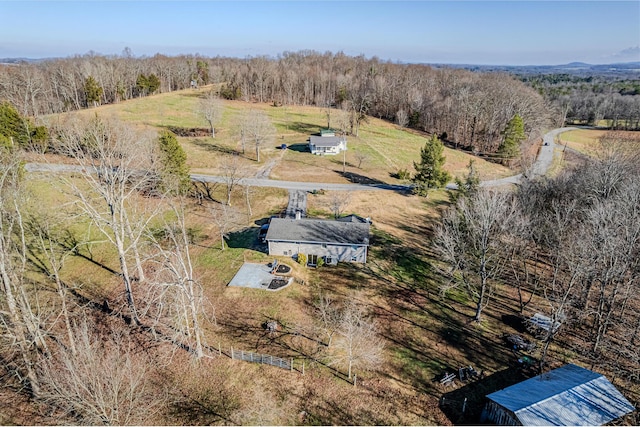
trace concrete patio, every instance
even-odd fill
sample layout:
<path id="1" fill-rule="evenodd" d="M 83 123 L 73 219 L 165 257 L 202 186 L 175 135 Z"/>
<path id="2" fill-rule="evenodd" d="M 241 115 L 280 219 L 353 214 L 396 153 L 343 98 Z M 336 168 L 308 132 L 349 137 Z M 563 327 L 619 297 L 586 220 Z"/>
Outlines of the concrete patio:
<path id="1" fill-rule="evenodd" d="M 271 274 L 272 267 L 267 264 L 245 262 L 240 268 L 228 285 L 228 286 L 253 288 L 271 291 L 277 291 L 291 284 L 294 278 L 280 275 Z"/>

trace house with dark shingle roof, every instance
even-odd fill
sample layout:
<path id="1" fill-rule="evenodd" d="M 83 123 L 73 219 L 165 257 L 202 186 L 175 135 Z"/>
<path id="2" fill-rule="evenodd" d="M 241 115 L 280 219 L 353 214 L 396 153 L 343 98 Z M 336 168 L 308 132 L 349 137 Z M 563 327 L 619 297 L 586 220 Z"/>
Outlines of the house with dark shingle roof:
<path id="1" fill-rule="evenodd" d="M 573 364 L 568 364 L 559 368 L 542 374 L 486 396 L 488 400 L 482 414 L 481 423 L 488 422 L 499 425 L 550 426 L 593 426 L 607 424 L 635 410 L 634 406 L 602 375 Z"/>
<path id="2" fill-rule="evenodd" d="M 301 253 L 306 255 L 310 265 L 315 265 L 318 258 L 322 258 L 326 264 L 335 264 L 339 262 L 353 262 L 366 263 L 369 240 L 370 224 L 366 222 L 345 222 L 329 220 L 311 219 L 297 219 L 273 218 L 271 222 L 265 239 L 268 243 L 269 255 L 296 256 Z"/>

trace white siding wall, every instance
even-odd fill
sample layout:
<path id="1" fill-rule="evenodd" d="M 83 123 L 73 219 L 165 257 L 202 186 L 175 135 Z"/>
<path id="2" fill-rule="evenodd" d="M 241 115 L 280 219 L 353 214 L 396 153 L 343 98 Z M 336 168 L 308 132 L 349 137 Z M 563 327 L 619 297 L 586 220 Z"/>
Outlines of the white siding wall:
<path id="1" fill-rule="evenodd" d="M 338 147 L 317 147 L 313 145 L 309 147 L 312 153 L 312 154 L 316 154 L 320 155 L 325 154 L 338 154 L 340 150 Z"/>
<path id="2" fill-rule="evenodd" d="M 269 241 L 269 255 L 281 255 L 292 256 L 301 253 L 308 255 L 315 255 L 325 257 L 331 257 L 334 261 L 337 260 L 341 262 L 355 262 L 366 263 L 367 250 L 366 246 L 348 245 L 343 245 L 300 243 L 285 242 Z"/>

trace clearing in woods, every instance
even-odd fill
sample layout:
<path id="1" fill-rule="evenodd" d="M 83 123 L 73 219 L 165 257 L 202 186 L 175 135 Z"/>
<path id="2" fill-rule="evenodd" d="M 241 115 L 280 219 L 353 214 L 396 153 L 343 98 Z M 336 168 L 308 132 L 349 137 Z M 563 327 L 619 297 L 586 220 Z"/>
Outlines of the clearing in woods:
<path id="1" fill-rule="evenodd" d="M 502 333 L 515 331 L 501 320 L 505 314 L 517 313 L 517 297 L 513 289 L 502 287 L 494 302 L 485 309 L 485 319 L 479 326 L 469 322 L 473 308 L 464 293 L 451 292 L 446 298 L 439 293 L 440 276 L 429 243 L 431 231 L 448 199 L 445 191 L 435 191 L 426 199 L 392 191 L 358 192 L 351 194 L 343 214 L 355 213 L 373 220 L 369 261 L 366 265 L 350 264 L 314 269 L 304 268 L 285 256 L 278 260 L 292 267 L 291 275 L 300 280 L 277 292 L 226 286 L 244 262 L 268 263 L 274 259 L 256 248 L 258 230 L 268 217 L 283 212 L 287 204 L 286 190 L 258 188 L 251 190 L 252 214 L 245 207 L 245 193 L 235 191 L 231 201 L 236 213 L 233 229 L 228 233 L 226 250 L 220 249 L 219 234 L 207 206 L 193 203 L 188 220 L 193 236 L 197 275 L 215 309 L 216 322 L 207 333 L 207 343 L 214 348 L 236 349 L 295 359 L 297 364 L 305 362 L 305 375 L 267 366 L 238 362 L 223 357 L 204 361 L 201 369 L 193 368 L 178 356 L 170 367 L 175 387 L 193 396 L 198 405 L 158 420 L 171 423 L 221 423 L 374 425 L 450 424 L 461 420 L 440 407 L 441 397 L 453 389 L 439 383 L 444 372 L 457 372 L 460 366 L 471 366 L 491 379 L 484 388 L 464 388 L 460 382 L 454 385 L 469 399 L 467 414 L 476 414 L 489 387 L 502 387 L 518 378 L 512 369 L 513 355 L 501 340 Z M 251 145 L 239 158 L 246 174 L 254 176 L 266 165 L 275 162 L 270 175 L 273 179 L 346 183 L 355 176 L 374 182 L 402 183 L 391 176 L 400 169 L 412 170 L 426 139 L 386 122 L 372 118 L 360 128 L 360 138 L 349 137 L 345 163 L 347 178 L 342 172 L 344 156 L 315 157 L 305 150 L 306 138 L 327 124 L 320 107 L 284 107 L 225 100 L 225 113 L 216 130 L 216 138 L 197 136 L 180 137 L 193 173 L 218 174 L 235 153 L 241 152 L 238 126 L 245 111 L 259 108 L 268 114 L 277 128 L 277 137 L 263 147 L 264 160 L 257 165 Z M 330 363 L 314 306 L 320 294 L 330 295 L 335 302 L 355 300 L 373 314 L 385 346 L 381 364 L 372 370 L 356 370 L 358 384 L 355 388 L 346 377 L 344 364 Z M 157 128 L 207 128 L 195 113 L 201 88 L 142 98 L 88 110 L 81 113 L 113 115 L 142 126 Z M 308 195 L 308 211 L 317 216 L 331 216 L 331 193 Z M 464 175 L 471 155 L 446 148 L 447 169 L 455 175 Z M 494 179 L 514 174 L 504 167 L 475 158 L 482 179 Z M 110 287 L 117 287 L 118 278 L 92 273 L 97 286 L 103 286 L 105 291 L 91 290 L 92 295 L 108 295 Z M 65 267 L 68 276 L 79 280 L 86 262 L 76 256 Z M 35 192 L 47 193 L 53 187 L 46 177 L 34 174 L 29 181 Z M 277 333 L 267 333 L 262 325 L 273 319 L 281 326 Z M 219 185 L 212 187 L 213 198 L 224 201 L 224 189 Z M 98 243 L 93 250 L 105 264 L 111 262 Z M 219 395 L 233 397 L 225 403 L 210 400 Z M 50 196 L 42 199 L 52 207 L 60 202 Z M 224 409 L 232 412 L 224 419 L 216 414 Z M 284 152 L 278 148 L 282 143 L 290 147 Z M 460 396 L 450 398 L 454 407 Z"/>

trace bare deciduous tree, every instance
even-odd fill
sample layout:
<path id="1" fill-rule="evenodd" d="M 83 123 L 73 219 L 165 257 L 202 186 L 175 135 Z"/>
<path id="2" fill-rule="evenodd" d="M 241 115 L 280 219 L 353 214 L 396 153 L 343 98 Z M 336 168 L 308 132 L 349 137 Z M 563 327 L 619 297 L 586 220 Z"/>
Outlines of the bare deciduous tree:
<path id="1" fill-rule="evenodd" d="M 364 163 L 369 159 L 369 155 L 367 153 L 360 150 L 355 150 L 354 152 L 354 156 L 357 162 L 357 169 L 361 169 L 363 163 Z"/>
<path id="2" fill-rule="evenodd" d="M 331 364 L 347 367 L 347 375 L 351 380 L 353 368 L 368 369 L 374 367 L 381 362 L 384 344 L 377 332 L 376 322 L 366 313 L 363 307 L 358 305 L 353 301 L 349 301 L 340 314 L 339 326 L 336 332 L 335 342 L 330 351 Z"/>
<path id="3" fill-rule="evenodd" d="M 504 264 L 504 252 L 506 248 L 503 239 L 515 219 L 515 205 L 510 193 L 487 190 L 481 190 L 467 198 L 460 199 L 456 206 L 447 210 L 435 232 L 435 248 L 449 268 L 445 273 L 451 278 L 451 282 L 443 287 L 444 291 L 461 285 L 475 304 L 474 320 L 479 323 L 482 311 L 488 304 L 494 291 L 494 280 L 501 274 Z"/>
<path id="4" fill-rule="evenodd" d="M 135 344 L 125 329 L 99 333 L 97 325 L 89 323 L 85 320 L 75 328 L 74 337 L 77 347 L 75 354 L 60 344 L 50 358 L 44 358 L 39 365 L 39 376 L 42 381 L 41 399 L 67 416 L 83 424 L 123 425 L 144 423 L 152 415 L 161 409 L 164 400 L 157 395 L 151 395 L 151 381 L 150 377 L 153 364 L 142 352 L 136 352 L 134 348 Z"/>
<path id="5" fill-rule="evenodd" d="M 244 191 L 244 195 L 245 201 L 247 208 L 247 221 L 250 221 L 252 216 L 252 209 L 251 200 L 256 190 L 244 176 L 239 183 L 243 186 Z"/>
<path id="6" fill-rule="evenodd" d="M 225 241 L 231 228 L 235 225 L 238 214 L 233 208 L 225 204 L 216 204 L 209 209 L 212 216 L 213 221 L 217 227 L 220 239 L 221 251 L 226 249 Z"/>
<path id="7" fill-rule="evenodd" d="M 205 119 L 209 125 L 212 138 L 215 138 L 215 127 L 222 117 L 224 110 L 224 106 L 223 102 L 213 91 L 209 91 L 200 101 L 198 105 L 198 114 Z"/>
<path id="8" fill-rule="evenodd" d="M 407 110 L 401 109 L 397 111 L 396 116 L 396 120 L 397 124 L 401 127 L 405 127 L 408 125 L 409 121 L 408 115 L 406 111 Z"/>
<path id="9" fill-rule="evenodd" d="M 199 281 L 194 272 L 190 248 L 190 241 L 186 221 L 186 210 L 184 198 L 170 203 L 173 216 L 173 221 L 164 224 L 162 236 L 151 236 L 153 241 L 156 252 L 155 260 L 158 266 L 152 279 L 152 283 L 156 296 L 152 297 L 158 309 L 153 316 L 161 326 L 169 326 L 171 330 L 176 332 L 173 337 L 174 341 L 180 343 L 191 350 L 197 359 L 204 356 L 204 329 L 202 325 L 202 318 L 207 317 L 205 308 L 211 308 L 206 299 Z M 164 325 L 164 321 L 168 321 L 168 325 Z"/>
<path id="10" fill-rule="evenodd" d="M 47 349 L 40 323 L 41 319 L 32 310 L 25 287 L 25 279 L 27 259 L 27 246 L 24 221 L 21 213 L 20 204 L 22 190 L 19 186 L 19 178 L 21 174 L 21 159 L 14 153 L 9 153 L 0 148 L 0 300 L 0 336 L 6 349 L 8 349 L 6 360 L 7 367 L 30 391 L 36 397 L 40 392 L 40 383 L 35 370 L 37 352 L 41 351 L 46 353 Z"/>
<path id="11" fill-rule="evenodd" d="M 222 177 L 226 187 L 226 202 L 227 206 L 231 206 L 231 200 L 233 191 L 237 185 L 239 185 L 245 176 L 246 175 L 246 171 L 241 162 L 238 155 L 233 155 L 233 156 L 225 158 L 221 167 Z"/>
<path id="12" fill-rule="evenodd" d="M 347 191 L 333 191 L 329 197 L 328 205 L 335 218 L 339 218 L 348 206 L 351 200 L 351 193 Z"/>
<path id="13" fill-rule="evenodd" d="M 133 290 L 133 277 L 130 272 L 129 254 L 134 253 L 139 280 L 145 277 L 138 248 L 143 234 L 149 222 L 155 216 L 155 211 L 139 212 L 135 197 L 142 191 L 147 190 L 154 180 L 155 175 L 151 169 L 153 152 L 153 136 L 147 133 L 140 133 L 132 127 L 113 119 L 105 120 L 97 117 L 89 121 L 71 120 L 60 135 L 60 146 L 64 153 L 74 159 L 82 168 L 81 176 L 83 184 L 73 179 L 64 180 L 76 199 L 76 205 L 116 249 L 126 298 L 132 321 L 139 324 L 140 320 L 137 313 Z M 147 203 L 148 207 L 154 203 Z"/>
<path id="14" fill-rule="evenodd" d="M 255 145 L 257 162 L 260 162 L 260 147 L 275 137 L 276 131 L 268 116 L 260 110 L 250 110 L 242 122 L 242 136 Z"/>
<path id="15" fill-rule="evenodd" d="M 72 246 L 65 244 L 70 233 L 65 220 L 57 213 L 38 212 L 38 207 L 31 206 L 32 213 L 28 222 L 28 230 L 29 238 L 32 242 L 30 246 L 31 257 L 30 261 L 45 273 L 55 284 L 60 302 L 59 317 L 61 317 L 67 334 L 69 348 L 74 355 L 76 350 L 68 305 L 68 287 L 63 281 L 60 274 L 68 257 L 72 255 L 79 247 L 77 243 Z"/>
<path id="16" fill-rule="evenodd" d="M 334 126 L 339 132 L 343 136 L 347 134 L 350 127 L 350 117 L 349 112 L 343 109 L 339 109 L 334 112 L 335 119 L 334 122 Z"/>
<path id="17" fill-rule="evenodd" d="M 314 306 L 317 318 L 320 320 L 320 327 L 322 334 L 327 338 L 327 348 L 331 348 L 334 337 L 340 325 L 340 311 L 336 303 L 332 299 L 332 298 L 325 294 L 321 294 L 316 302 Z"/>

